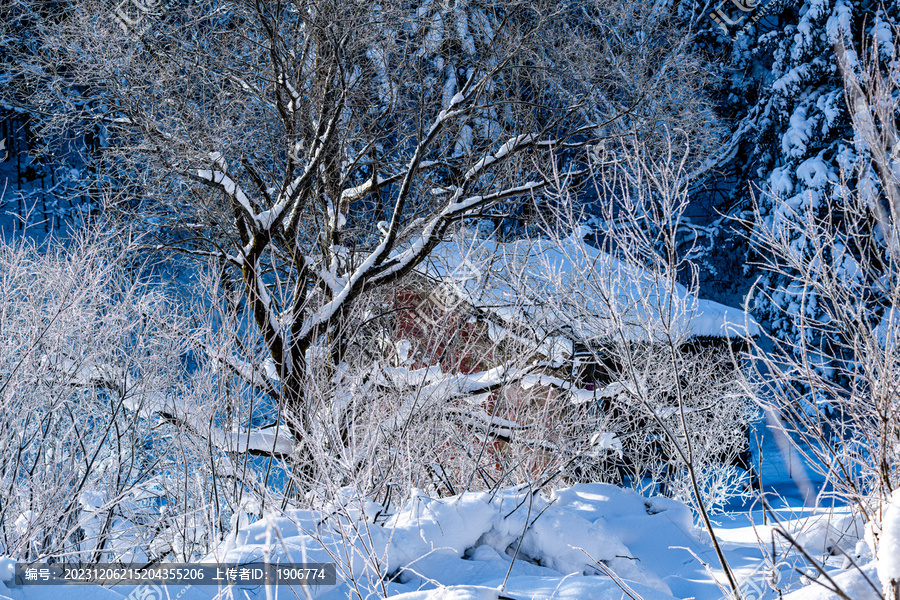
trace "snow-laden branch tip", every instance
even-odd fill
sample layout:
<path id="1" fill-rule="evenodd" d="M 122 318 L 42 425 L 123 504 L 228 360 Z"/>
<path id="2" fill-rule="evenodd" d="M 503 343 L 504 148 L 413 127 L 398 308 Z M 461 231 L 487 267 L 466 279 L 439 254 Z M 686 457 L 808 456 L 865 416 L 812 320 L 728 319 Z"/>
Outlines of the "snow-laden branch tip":
<path id="1" fill-rule="evenodd" d="M 494 163 L 502 160 L 524 147 L 531 145 L 537 137 L 533 134 L 522 134 L 511 138 L 500 147 L 497 152 L 492 155 L 488 154 L 475 163 L 465 174 L 465 179 L 471 179 L 486 169 Z"/>
<path id="2" fill-rule="evenodd" d="M 224 172 L 217 170 L 209 170 L 201 169 L 197 171 L 197 176 L 201 179 L 207 181 L 220 188 L 229 196 L 237 202 L 253 222 L 258 222 L 259 218 L 255 213 L 252 207 L 249 199 L 239 184 Z"/>

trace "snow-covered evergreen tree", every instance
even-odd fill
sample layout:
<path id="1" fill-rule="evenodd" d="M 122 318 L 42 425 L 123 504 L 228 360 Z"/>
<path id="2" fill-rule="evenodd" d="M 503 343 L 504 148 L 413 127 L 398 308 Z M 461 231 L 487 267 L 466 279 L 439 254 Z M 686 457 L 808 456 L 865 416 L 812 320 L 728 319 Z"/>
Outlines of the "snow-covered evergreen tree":
<path id="1" fill-rule="evenodd" d="M 860 161 L 865 161 L 868 150 L 855 131 L 849 111 L 839 57 L 845 48 L 849 68 L 858 69 L 857 58 L 871 52 L 872 40 L 878 40 L 882 71 L 895 56 L 893 44 L 898 20 L 898 4 L 873 1 L 807 0 L 799 5 L 772 0 L 743 15 L 729 15 L 734 25 L 720 23 L 712 16 L 721 4 L 698 2 L 681 7 L 681 17 L 697 28 L 695 45 L 707 58 L 720 83 L 717 107 L 720 116 L 731 125 L 731 138 L 707 164 L 709 171 L 697 181 L 696 200 L 735 219 L 713 220 L 717 242 L 712 245 L 711 268 L 744 265 L 745 287 L 761 274 L 751 265 L 761 263 L 767 265 L 756 285 L 755 310 L 775 337 L 791 344 L 802 332 L 807 342 L 817 344 L 825 357 L 837 354 L 833 332 L 823 335 L 821 299 L 784 262 L 765 250 L 763 238 L 774 231 L 788 237 L 794 252 L 809 254 L 810 239 L 803 239 L 806 222 L 830 218 L 837 232 L 844 230 L 840 208 L 856 185 Z M 875 244 L 843 243 L 828 260 L 852 262 L 854 253 L 879 252 L 877 240 Z M 748 258 L 745 243 L 748 233 L 754 243 Z M 713 274 L 707 274 L 708 281 L 720 278 Z"/>
<path id="2" fill-rule="evenodd" d="M 846 47 L 849 68 L 855 68 L 857 53 L 863 54 L 875 39 L 881 46 L 880 61 L 885 62 L 891 57 L 900 12 L 896 3 L 837 0 L 808 0 L 801 6 L 796 22 L 781 32 L 767 34 L 761 43 L 771 45 L 773 63 L 754 115 L 753 160 L 757 169 L 757 189 L 741 190 L 759 203 L 753 240 L 758 241 L 763 231 L 789 237 L 791 249 L 799 255 L 810 255 L 812 241 L 804 236 L 805 222 L 830 221 L 842 240 L 842 210 L 848 190 L 858 185 L 855 171 L 869 150 L 856 136 L 846 100 L 846 90 L 838 58 Z M 767 321 L 774 336 L 789 342 L 802 335 L 822 350 L 822 373 L 828 375 L 828 358 L 835 355 L 833 333 L 821 328 L 824 312 L 813 286 L 796 276 L 780 261 L 767 256 L 763 247 L 759 259 L 769 264 L 760 281 L 760 288 L 768 291 L 756 297 L 757 314 Z M 845 239 L 831 250 L 830 262 L 847 262 L 848 272 L 860 252 L 880 252 L 877 244 Z M 878 274 L 865 274 L 870 280 Z"/>

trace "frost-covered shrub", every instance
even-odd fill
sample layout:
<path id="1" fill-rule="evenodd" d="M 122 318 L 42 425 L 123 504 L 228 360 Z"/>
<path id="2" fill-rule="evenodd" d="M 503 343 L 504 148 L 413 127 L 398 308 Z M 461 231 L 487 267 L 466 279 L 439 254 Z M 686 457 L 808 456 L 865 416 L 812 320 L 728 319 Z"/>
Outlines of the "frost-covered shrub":
<path id="1" fill-rule="evenodd" d="M 596 417 L 572 401 L 572 394 L 564 388 L 565 369 L 536 365 L 545 359 L 542 344 L 491 322 L 489 311 L 473 306 L 471 297 L 440 306 L 428 289 L 408 284 L 389 291 L 366 311 L 365 327 L 354 337 L 344 365 L 328 392 L 333 408 L 324 415 L 335 415 L 335 421 L 323 422 L 323 430 L 343 430 L 341 445 L 329 445 L 343 456 L 331 473 L 342 473 L 369 493 L 385 486 L 421 488 L 442 496 L 467 490 L 498 489 L 506 485 L 560 479 L 568 463 L 587 447 Z M 526 304 L 532 301 L 523 294 L 515 302 Z"/>
<path id="2" fill-rule="evenodd" d="M 601 456 L 604 460 L 582 461 L 578 481 L 607 481 L 626 485 L 647 494 L 661 493 L 697 507 L 683 452 L 689 452 L 703 502 L 709 510 L 716 511 L 736 498 L 747 495 L 751 483 L 746 456 L 749 450 L 748 424 L 758 416 L 758 408 L 747 393 L 741 389 L 739 377 L 726 350 L 679 349 L 674 359 L 666 357 L 666 348 L 649 346 L 641 352 L 619 349 L 617 360 L 630 355 L 630 361 L 608 374 L 610 382 L 597 393 L 600 422 L 597 428 L 615 435 L 621 446 L 618 457 L 607 453 Z M 674 377 L 679 377 L 683 392 L 680 404 L 675 391 Z M 642 379 L 638 385 L 633 384 L 634 370 L 639 370 Z"/>
<path id="3" fill-rule="evenodd" d="M 62 556 L 93 561 L 145 561 L 174 553 L 186 560 L 200 556 L 227 530 L 234 495 L 233 472 L 227 474 L 216 405 L 222 397 L 221 378 L 210 378 L 211 369 L 191 362 L 190 324 L 170 290 L 160 283 L 151 265 L 141 260 L 139 251 L 114 233 L 98 228 L 78 232 L 65 242 L 52 240 L 39 247 L 25 237 L 9 242 L 0 240 L 0 552 L 25 560 Z"/>

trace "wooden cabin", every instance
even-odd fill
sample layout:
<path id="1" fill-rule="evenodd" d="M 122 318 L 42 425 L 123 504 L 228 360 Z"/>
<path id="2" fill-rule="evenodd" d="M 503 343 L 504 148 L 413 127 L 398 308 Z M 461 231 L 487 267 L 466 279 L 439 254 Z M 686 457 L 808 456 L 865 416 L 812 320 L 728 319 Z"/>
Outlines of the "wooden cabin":
<path id="1" fill-rule="evenodd" d="M 651 331 L 641 332 L 641 317 L 653 321 L 652 301 L 660 282 L 641 269 L 623 266 L 581 240 L 572 239 L 553 245 L 541 242 L 500 244 L 489 241 L 451 241 L 435 250 L 431 260 L 395 290 L 392 299 L 393 328 L 389 336 L 395 343 L 385 351 L 393 366 L 410 370 L 435 369 L 435 380 L 454 378 L 462 383 L 446 398 L 448 411 L 460 413 L 461 427 L 470 433 L 469 449 L 479 448 L 484 487 L 514 472 L 513 480 L 539 479 L 572 470 L 571 456 L 579 451 L 573 438 L 590 439 L 593 428 L 630 409 L 611 388 L 622 378 L 621 352 L 614 349 L 625 335 L 631 348 L 642 346 L 649 353 L 658 342 Z M 739 310 L 696 297 L 677 284 L 669 287 L 687 309 L 675 321 L 680 330 L 680 351 L 699 356 L 743 351 L 746 337 L 758 334 L 758 325 Z M 580 296 L 594 291 L 590 276 L 601 277 L 601 284 L 632 307 L 634 319 L 625 332 L 611 329 L 599 303 L 586 297 L 580 306 L 573 306 Z M 628 455 L 595 459 L 619 461 L 623 473 L 628 467 Z M 656 424 L 636 419 L 635 428 L 652 430 Z M 447 488 L 458 486 L 448 475 Z M 445 448 L 449 456 L 459 450 Z M 591 269 L 579 269 L 581 261 Z"/>

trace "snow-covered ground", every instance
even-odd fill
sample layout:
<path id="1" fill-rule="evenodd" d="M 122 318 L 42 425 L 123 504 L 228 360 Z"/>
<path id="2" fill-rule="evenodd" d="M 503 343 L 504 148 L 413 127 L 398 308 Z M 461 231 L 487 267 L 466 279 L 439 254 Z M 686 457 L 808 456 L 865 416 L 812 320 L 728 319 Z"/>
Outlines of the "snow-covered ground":
<path id="1" fill-rule="evenodd" d="M 299 590 L 286 586 L 220 588 L 206 585 L 128 586 L 67 585 L 15 585 L 13 560 L 0 560 L 0 600 L 116 600 L 198 600 L 315 598 L 321 600 L 394 597 L 404 600 L 532 599 L 615 600 L 625 599 L 666 600 L 673 599 L 716 600 L 729 597 L 725 578 L 707 533 L 697 526 L 690 510 L 681 502 L 661 497 L 648 498 L 609 484 L 581 484 L 544 495 L 523 487 L 496 494 L 474 493 L 435 499 L 415 490 L 403 506 L 383 506 L 348 493 L 340 503 L 324 504 L 318 509 L 270 513 L 238 530 L 201 562 L 208 563 L 336 563 L 338 585 Z M 809 492 L 822 486 L 761 421 L 753 434 L 752 456 L 761 473 L 773 510 L 767 515 L 758 501 L 730 507 L 735 511 L 714 516 L 716 533 L 746 600 L 820 600 L 837 597 L 823 586 L 837 585 L 854 600 L 878 599 L 878 571 L 866 544 L 864 527 L 845 507 L 809 508 L 822 500 Z M 804 558 L 779 531 L 784 531 L 809 554 Z M 817 574 L 810 559 L 824 566 L 833 581 Z"/>
<path id="2" fill-rule="evenodd" d="M 666 498 L 648 498 L 608 484 L 580 484 L 544 498 L 521 488 L 499 494 L 473 493 L 438 499 L 418 493 L 394 512 L 370 501 L 349 499 L 341 506 L 324 507 L 319 511 L 297 510 L 268 515 L 238 532 L 203 562 L 337 562 L 338 585 L 298 591 L 287 586 L 218 589 L 212 586 L 125 587 L 13 585 L 11 561 L 0 563 L 0 597 L 27 600 L 135 599 L 179 598 L 184 600 L 306 598 L 320 599 L 397 597 L 405 600 L 535 598 L 618 600 L 622 598 L 711 600 L 725 597 L 724 578 L 707 535 L 694 525 L 691 513 L 683 504 Z M 795 600 L 835 597 L 806 575 L 813 572 L 808 562 L 775 533 L 776 524 L 757 510 L 718 516 L 717 532 L 746 600 L 784 598 Z M 872 563 L 859 540 L 864 533 L 844 510 L 816 511 L 784 505 L 774 513 L 784 527 L 817 561 L 825 561 L 835 580 L 856 600 L 876 598 L 877 575 L 872 564 L 862 568 L 872 585 L 849 562 Z"/>

